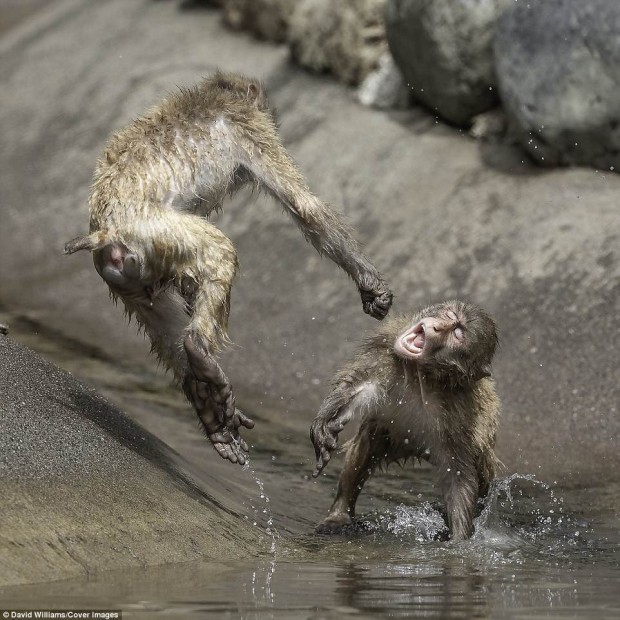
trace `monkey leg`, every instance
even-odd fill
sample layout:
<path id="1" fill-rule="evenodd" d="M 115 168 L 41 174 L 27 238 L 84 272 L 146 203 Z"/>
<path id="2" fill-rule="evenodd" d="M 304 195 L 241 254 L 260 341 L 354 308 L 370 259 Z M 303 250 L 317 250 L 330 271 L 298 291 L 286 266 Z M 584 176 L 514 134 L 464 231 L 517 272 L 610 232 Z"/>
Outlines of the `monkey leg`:
<path id="1" fill-rule="evenodd" d="M 173 263 L 184 268 L 179 272 L 171 272 L 161 265 L 159 256 L 149 256 L 119 243 L 111 243 L 93 253 L 95 267 L 114 295 L 121 298 L 129 314 L 136 316 L 151 341 L 153 350 L 167 367 L 172 369 L 197 413 L 209 439 L 218 453 L 224 458 L 244 465 L 247 445 L 239 436 L 239 427 L 253 428 L 253 422 L 235 408 L 231 385 L 213 355 L 225 337 L 231 283 L 236 269 L 236 259 L 232 245 L 221 233 L 216 234 L 209 223 L 195 218 L 186 224 L 203 233 L 209 232 L 214 247 L 204 247 L 209 237 L 182 252 L 170 244 L 164 247 L 165 240 L 159 240 L 158 248 L 164 248 Z M 183 261 L 187 256 L 191 257 L 191 262 Z M 188 245 L 194 239 L 188 235 Z"/>
<path id="2" fill-rule="evenodd" d="M 255 423 L 237 409 L 231 383 L 217 361 L 215 356 L 226 337 L 229 310 L 231 286 L 237 269 L 237 258 L 231 241 L 222 233 L 206 221 L 193 217 L 187 220 L 186 228 L 191 232 L 186 240 L 186 254 L 192 255 L 192 262 L 185 264 L 177 275 L 182 293 L 191 312 L 191 318 L 183 342 L 183 346 L 187 360 L 187 369 L 182 382 L 185 393 L 195 409 L 209 439 L 221 457 L 242 464 L 246 462 L 247 444 L 240 436 L 240 427 L 252 429 Z M 195 247 L 193 252 L 187 252 L 187 245 L 191 244 L 193 239 Z"/>
<path id="3" fill-rule="evenodd" d="M 441 486 L 446 507 L 447 520 L 451 539 L 457 541 L 465 540 L 473 534 L 473 521 L 477 504 L 479 484 L 477 471 L 473 464 L 464 464 L 456 459 L 446 466 L 442 466 Z"/>
<path id="4" fill-rule="evenodd" d="M 327 516 L 316 529 L 317 533 L 329 534 L 338 532 L 352 525 L 355 514 L 355 505 L 364 485 L 382 459 L 385 454 L 385 445 L 383 439 L 377 435 L 377 430 L 371 427 L 368 422 L 363 422 L 355 437 L 348 443 L 345 461 L 338 484 L 336 497 Z"/>
<path id="5" fill-rule="evenodd" d="M 251 136 L 240 134 L 235 143 L 242 145 L 239 155 L 240 163 L 278 200 L 285 206 L 306 237 L 320 254 L 326 255 L 344 270 L 355 282 L 361 295 L 364 312 L 379 320 L 385 318 L 392 304 L 392 293 L 374 265 L 363 255 L 349 228 L 334 209 L 323 202 L 310 191 L 302 174 L 281 143 L 274 124 L 261 118 Z"/>
<path id="6" fill-rule="evenodd" d="M 486 497 L 491 483 L 495 476 L 495 472 L 497 461 L 494 452 L 487 449 L 477 461 L 477 468 L 479 488 L 478 495 L 481 498 Z"/>

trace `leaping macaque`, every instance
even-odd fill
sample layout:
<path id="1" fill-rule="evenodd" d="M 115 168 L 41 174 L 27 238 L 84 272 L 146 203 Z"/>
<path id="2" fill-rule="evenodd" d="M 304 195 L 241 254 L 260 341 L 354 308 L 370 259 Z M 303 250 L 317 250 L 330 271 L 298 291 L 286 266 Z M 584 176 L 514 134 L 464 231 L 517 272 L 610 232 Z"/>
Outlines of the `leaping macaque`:
<path id="1" fill-rule="evenodd" d="M 490 373 L 490 367 L 497 343 L 495 322 L 482 310 L 469 302 L 451 301 L 427 307 L 413 316 L 404 316 L 391 320 L 365 341 L 357 355 L 335 377 L 331 394 L 325 399 L 310 429 L 318 463 L 312 476 L 317 477 L 329 461 L 342 429 L 355 416 L 360 417 L 360 426 L 355 436 L 345 444 L 346 456 L 335 500 L 326 518 L 316 530 L 322 533 L 339 532 L 353 523 L 356 502 L 364 484 L 378 465 L 410 459 L 425 459 L 438 468 L 451 539 L 460 540 L 471 537 L 477 500 L 485 495 L 495 474 L 496 460 L 494 449 L 500 404 Z"/>
<path id="2" fill-rule="evenodd" d="M 96 270 L 109 286 L 112 296 L 121 299 L 129 315 L 135 317 L 150 338 L 153 351 L 175 376 L 198 415 L 210 441 L 221 457 L 244 465 L 248 446 L 239 435 L 240 427 L 252 428 L 254 423 L 236 408 L 231 384 L 215 357 L 226 341 L 231 287 L 237 268 L 237 257 L 232 242 L 206 219 L 210 213 L 221 208 L 224 198 L 249 182 L 264 189 L 280 201 L 315 248 L 338 264 L 353 279 L 361 294 L 364 312 L 383 320 L 392 304 L 392 294 L 377 270 L 362 253 L 338 213 L 310 192 L 303 176 L 283 146 L 261 82 L 238 75 L 218 73 L 192 88 L 184 89 L 111 137 L 96 168 L 90 199 L 90 235 L 71 240 L 64 248 L 67 255 L 82 249 L 92 251 Z"/>

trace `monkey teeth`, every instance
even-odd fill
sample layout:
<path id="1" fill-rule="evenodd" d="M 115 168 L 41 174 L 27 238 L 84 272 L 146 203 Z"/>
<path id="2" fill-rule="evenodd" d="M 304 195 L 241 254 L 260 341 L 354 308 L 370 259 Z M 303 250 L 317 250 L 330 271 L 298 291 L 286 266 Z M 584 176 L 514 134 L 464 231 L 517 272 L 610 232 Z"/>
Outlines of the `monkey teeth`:
<path id="1" fill-rule="evenodd" d="M 426 337 L 424 325 L 420 323 L 413 328 L 401 338 L 401 346 L 410 353 L 416 355 L 422 354 L 425 345 Z"/>

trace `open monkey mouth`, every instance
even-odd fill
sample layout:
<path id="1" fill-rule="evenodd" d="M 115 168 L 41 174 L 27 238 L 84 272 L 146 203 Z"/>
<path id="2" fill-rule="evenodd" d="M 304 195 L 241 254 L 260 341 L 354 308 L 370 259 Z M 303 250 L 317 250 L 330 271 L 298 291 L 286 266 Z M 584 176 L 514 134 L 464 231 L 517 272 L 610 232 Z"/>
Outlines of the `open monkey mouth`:
<path id="1" fill-rule="evenodd" d="M 399 343 L 403 350 L 412 356 L 419 356 L 424 350 L 426 339 L 425 327 L 423 323 L 420 322 L 404 334 L 400 339 Z"/>

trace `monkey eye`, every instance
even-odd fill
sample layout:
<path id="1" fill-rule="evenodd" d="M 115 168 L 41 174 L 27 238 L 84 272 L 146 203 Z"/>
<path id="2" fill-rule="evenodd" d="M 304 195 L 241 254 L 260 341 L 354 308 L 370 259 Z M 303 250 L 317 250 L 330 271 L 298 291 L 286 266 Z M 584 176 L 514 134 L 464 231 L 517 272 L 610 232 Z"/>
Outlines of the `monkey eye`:
<path id="1" fill-rule="evenodd" d="M 464 330 L 462 326 L 461 325 L 457 325 L 454 330 L 454 334 L 457 339 L 457 340 L 462 341 L 464 338 Z"/>

